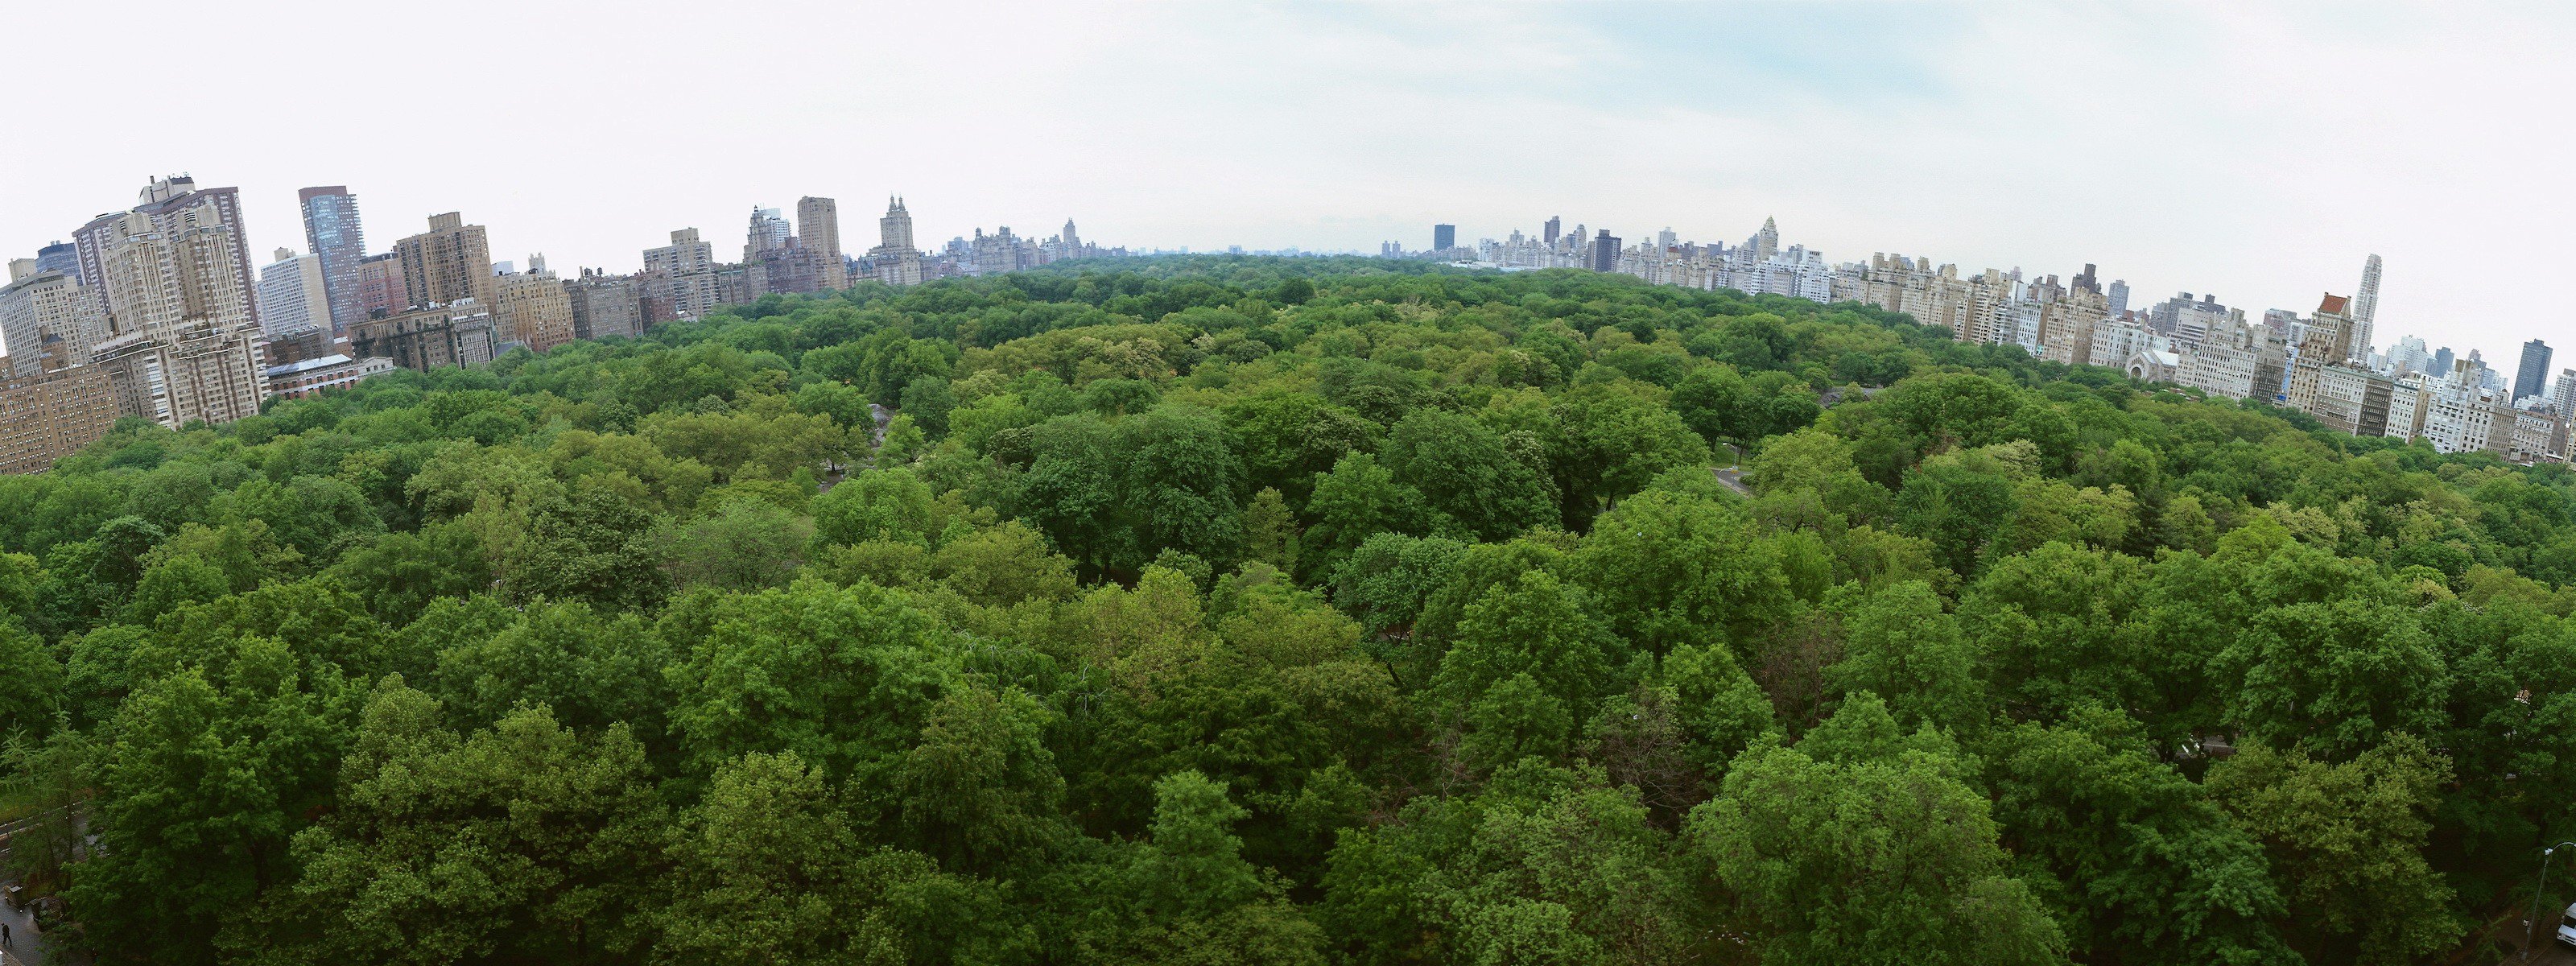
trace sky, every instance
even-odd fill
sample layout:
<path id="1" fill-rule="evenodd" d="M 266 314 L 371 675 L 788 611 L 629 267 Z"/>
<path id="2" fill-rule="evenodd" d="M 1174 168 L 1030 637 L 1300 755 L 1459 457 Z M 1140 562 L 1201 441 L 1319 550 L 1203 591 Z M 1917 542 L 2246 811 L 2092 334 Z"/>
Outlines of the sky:
<path id="1" fill-rule="evenodd" d="M 727 253 L 756 205 L 790 211 L 804 194 L 839 198 L 845 248 L 865 249 L 887 195 L 904 195 L 922 248 L 998 225 L 1041 238 L 1075 218 L 1084 239 L 1139 248 L 1367 250 L 1388 239 L 1427 248 L 1433 223 L 1455 223 L 1463 240 L 1536 230 L 1551 215 L 1637 240 L 1669 226 L 1686 240 L 1741 242 L 1765 219 L 1837 263 L 1882 251 L 2070 278 L 2087 262 L 2132 285 L 2134 307 L 2186 289 L 2259 314 L 2353 291 L 2368 253 L 2385 258 L 2378 341 L 2413 332 L 2508 368 L 2525 338 L 2576 344 L 2565 314 L 2540 297 L 2576 259 L 2569 177 L 2576 4 L 2342 3 L 1226 3 L 479 2 L 381 4 L 128 1 L 48 5 L 45 28 L 0 53 L 0 84 L 17 106 L 0 114 L 0 252 L 22 258 L 170 171 L 242 190 L 254 260 L 304 243 L 294 199 L 299 186 L 345 184 L 358 196 L 373 252 L 449 210 L 489 227 L 494 259 L 631 270 L 676 227 L 695 227 Z"/>

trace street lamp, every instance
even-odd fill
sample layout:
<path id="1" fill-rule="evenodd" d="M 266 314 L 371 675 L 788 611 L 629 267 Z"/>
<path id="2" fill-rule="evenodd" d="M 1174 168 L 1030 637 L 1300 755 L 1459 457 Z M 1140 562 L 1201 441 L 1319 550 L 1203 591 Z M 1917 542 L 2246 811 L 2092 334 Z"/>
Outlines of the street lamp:
<path id="1" fill-rule="evenodd" d="M 2550 858 L 2558 849 L 2576 847 L 2576 842 L 2563 841 L 2544 850 L 2539 876 L 2539 885 L 2535 891 L 2532 916 L 2526 923 L 2526 938 L 2521 957 L 2524 962 L 2529 961 L 2540 911 L 2540 904 L 2545 893 L 2546 872 Z"/>

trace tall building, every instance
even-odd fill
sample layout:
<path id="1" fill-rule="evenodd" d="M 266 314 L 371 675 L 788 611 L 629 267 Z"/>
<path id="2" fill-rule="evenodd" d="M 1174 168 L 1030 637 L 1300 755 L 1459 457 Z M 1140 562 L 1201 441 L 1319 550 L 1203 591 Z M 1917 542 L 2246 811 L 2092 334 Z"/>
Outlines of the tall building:
<path id="1" fill-rule="evenodd" d="M 2315 413 L 2327 367 L 2340 366 L 2348 359 L 2354 324 L 2349 315 L 2349 299 L 2328 293 L 2322 296 L 2319 307 L 2308 321 L 2296 343 L 2284 395 L 2288 407 Z"/>
<path id="2" fill-rule="evenodd" d="M 2115 280 L 2109 285 L 2107 298 L 2111 314 L 2115 316 L 2125 315 L 2128 310 L 2128 301 L 2131 291 L 2125 280 Z"/>
<path id="3" fill-rule="evenodd" d="M 913 220 L 900 197 L 890 197 L 889 210 L 880 220 L 881 243 L 872 253 L 893 253 L 905 251 L 915 251 Z"/>
<path id="4" fill-rule="evenodd" d="M 837 204 L 835 199 L 809 196 L 799 199 L 797 213 L 797 228 L 800 247 L 809 252 L 816 265 L 818 286 L 827 291 L 835 291 L 849 287 L 847 260 L 840 240 Z"/>
<path id="5" fill-rule="evenodd" d="M 1436 224 L 1433 229 L 1432 250 L 1436 252 L 1445 251 L 1454 247 L 1456 243 L 1456 230 L 1454 225 L 1446 224 Z"/>
<path id="6" fill-rule="evenodd" d="M 92 350 L 96 364 L 105 370 L 122 413 L 146 417 L 174 430 L 193 422 L 226 423 L 255 414 L 267 388 L 247 269 L 238 262 L 238 221 L 228 221 L 216 198 L 201 197 L 185 207 L 173 207 L 147 195 L 146 204 L 128 213 L 95 221 L 83 228 L 81 246 L 85 265 L 98 268 L 106 320 L 104 339 Z"/>
<path id="7" fill-rule="evenodd" d="M 275 261 L 261 268 L 257 300 L 262 331 L 273 338 L 315 327 L 328 331 L 332 329 L 326 277 L 321 258 L 314 254 L 298 255 L 290 249 L 275 249 Z"/>
<path id="8" fill-rule="evenodd" d="M 494 282 L 495 298 L 492 307 L 497 338 L 504 344 L 515 343 L 541 354 L 573 340 L 577 327 L 570 296 L 557 276 L 546 269 L 542 254 L 530 256 L 530 271 L 497 276 Z"/>
<path id="9" fill-rule="evenodd" d="M 758 253 L 787 247 L 793 236 L 793 230 L 777 209 L 755 207 L 750 217 L 743 260 L 750 262 L 757 258 Z"/>
<path id="10" fill-rule="evenodd" d="M 2542 395 L 2546 390 L 2547 371 L 2554 351 L 2540 339 L 2534 339 L 2524 343 L 2512 391 L 2512 398 L 2517 401 L 2524 398 Z"/>
<path id="11" fill-rule="evenodd" d="M 104 337 L 105 325 L 101 306 L 95 292 L 79 284 L 69 273 L 45 268 L 40 260 L 20 259 L 10 262 L 10 283 L 0 289 L 0 363 L 0 378 L 34 376 L 50 368 L 88 364 L 93 346 Z"/>
<path id="12" fill-rule="evenodd" d="M 2576 422 L 2576 369 L 2563 369 L 2554 381 L 2549 398 L 2550 409 L 2563 420 Z"/>
<path id="13" fill-rule="evenodd" d="M 110 233 L 108 226 L 130 215 L 143 215 L 157 231 L 174 231 L 182 221 L 195 225 L 220 224 L 228 229 L 231 260 L 236 270 L 235 284 L 246 300 L 256 286 L 236 187 L 199 188 L 191 176 L 182 174 L 152 179 L 139 194 L 137 206 L 129 211 L 101 215 L 74 232 L 79 256 L 78 279 L 91 288 L 104 289 L 99 249 Z M 257 308 L 252 306 L 250 320 L 257 321 Z"/>
<path id="14" fill-rule="evenodd" d="M 1541 242 L 1545 245 L 1552 247 L 1557 243 L 1561 233 L 1561 217 L 1552 215 L 1543 225 Z"/>
<path id="15" fill-rule="evenodd" d="M 387 252 L 365 257 L 358 265 L 358 291 L 357 304 L 361 320 L 379 318 L 404 311 L 412 304 L 399 252 Z"/>
<path id="16" fill-rule="evenodd" d="M 349 326 L 368 317 L 361 295 L 360 263 L 366 258 L 362 227 L 357 202 L 344 186 L 302 188 L 298 194 L 309 250 L 318 258 L 328 305 L 323 320 L 337 338 L 345 338 Z"/>
<path id="17" fill-rule="evenodd" d="M 2371 253 L 2366 259 L 2360 284 L 2353 301 L 2354 342 L 2352 350 L 2354 358 L 2366 361 L 2375 349 L 2374 336 L 2375 313 L 2381 279 L 2382 261 L 2380 256 Z"/>
<path id="18" fill-rule="evenodd" d="M 921 253 L 915 248 L 913 221 L 901 197 L 890 197 L 887 213 L 880 218 L 880 244 L 867 253 L 879 281 L 890 286 L 916 285 L 925 279 Z"/>
<path id="19" fill-rule="evenodd" d="M 35 261 L 42 270 L 59 272 L 75 282 L 84 284 L 80 269 L 80 261 L 77 245 L 69 242 L 56 241 L 38 249 Z"/>
<path id="20" fill-rule="evenodd" d="M 646 250 L 643 255 L 649 289 L 643 296 L 649 304 L 657 304 L 669 315 L 647 311 L 648 322 L 684 316 L 699 317 L 726 301 L 720 274 L 712 255 L 712 244 L 702 240 L 697 228 L 685 228 L 670 232 L 670 245 Z"/>
<path id="21" fill-rule="evenodd" d="M 2448 345 L 2436 349 L 2432 355 L 2430 371 L 2438 377 L 2446 376 L 2453 371 L 2455 358 L 2454 352 Z"/>
<path id="22" fill-rule="evenodd" d="M 1779 252 L 1779 234 L 1774 217 L 1766 217 L 1764 225 L 1748 243 L 1748 247 L 1753 249 L 1752 256 L 1754 260 L 1759 261 L 1770 259 Z"/>
<path id="23" fill-rule="evenodd" d="M 1609 234 L 1608 229 L 1600 229 L 1593 243 L 1588 266 L 1591 270 L 1599 272 L 1609 272 L 1617 269 L 1622 247 L 1622 240 Z"/>
<path id="24" fill-rule="evenodd" d="M 487 306 L 494 301 L 493 270 L 486 229 L 482 226 L 463 224 L 460 213 L 451 212 L 429 216 L 429 231 L 401 239 L 394 248 L 401 260 L 410 308 L 427 308 L 471 298 Z"/>

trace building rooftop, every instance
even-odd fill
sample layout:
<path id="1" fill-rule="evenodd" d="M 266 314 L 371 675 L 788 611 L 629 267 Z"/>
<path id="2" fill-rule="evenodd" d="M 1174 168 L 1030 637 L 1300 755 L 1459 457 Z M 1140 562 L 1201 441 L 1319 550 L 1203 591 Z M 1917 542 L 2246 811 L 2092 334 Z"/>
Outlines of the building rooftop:
<path id="1" fill-rule="evenodd" d="M 354 361 L 344 354 L 334 354 L 268 368 L 265 375 L 273 379 L 338 365 L 344 365 Z"/>

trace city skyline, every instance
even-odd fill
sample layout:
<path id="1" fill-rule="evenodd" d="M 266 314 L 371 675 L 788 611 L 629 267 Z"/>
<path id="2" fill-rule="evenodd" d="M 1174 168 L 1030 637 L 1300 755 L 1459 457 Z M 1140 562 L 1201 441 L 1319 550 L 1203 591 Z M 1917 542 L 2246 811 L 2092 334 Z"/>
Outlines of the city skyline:
<path id="1" fill-rule="evenodd" d="M 1048 8 L 990 24 L 919 11 L 780 4 L 758 18 L 683 18 L 681 5 L 647 4 L 613 22 L 563 9 L 512 9 L 506 33 L 474 3 L 439 18 L 329 8 L 357 44 L 433 47 L 488 90 L 474 126 L 513 132 L 504 151 L 400 151 L 306 122 L 364 112 L 371 87 L 299 84 L 300 108 L 240 120 L 221 110 L 117 127 L 96 112 L 68 112 L 0 146 L 0 181 L 19 189 L 0 213 L 0 238 L 14 254 L 55 239 L 144 175 L 185 171 L 244 191 L 250 252 L 305 246 L 293 197 L 299 187 L 347 184 L 384 226 L 464 209 L 492 227 L 495 257 L 623 269 L 674 225 L 730 230 L 750 205 L 791 210 L 800 196 L 917 198 L 923 247 L 1002 223 L 1034 236 L 1072 214 L 1100 235 L 1151 248 L 1361 250 L 1453 223 L 1463 244 L 1564 215 L 1635 239 L 1669 226 L 1685 237 L 1729 238 L 1774 215 L 1837 261 L 1887 251 L 2062 275 L 2093 262 L 2149 300 L 2180 290 L 2217 293 L 2231 304 L 2301 308 L 2317 289 L 2349 291 L 2360 258 L 2381 253 L 2392 266 L 2375 340 L 2413 333 L 2502 356 L 2525 339 L 2523 311 L 2493 286 L 2436 267 L 2472 249 L 2504 271 L 2534 270 L 2576 254 L 2555 229 L 2576 213 L 2565 200 L 2511 189 L 2546 180 L 2557 126 L 2499 122 L 2538 109 L 2568 69 L 2555 58 L 2510 56 L 2576 38 L 2568 15 L 2499 9 L 2483 19 L 2400 5 L 2289 12 L 2214 6 L 2069 12 L 1932 5 L 1673 8 L 1523 6 L 1475 11 L 1372 7 L 1251 7 L 1235 18 L 1198 8 Z M 726 99 L 724 78 L 774 70 L 785 24 L 809 34 L 867 36 L 866 67 L 828 84 L 785 85 L 749 108 Z M 209 40 L 276 71 L 312 57 L 289 28 L 311 9 L 290 5 L 191 21 Z M 152 81 L 79 71 L 77 51 L 38 48 L 0 72 L 81 79 L 108 100 Z M 64 9 L 68 33 L 115 30 L 106 11 Z"/>

